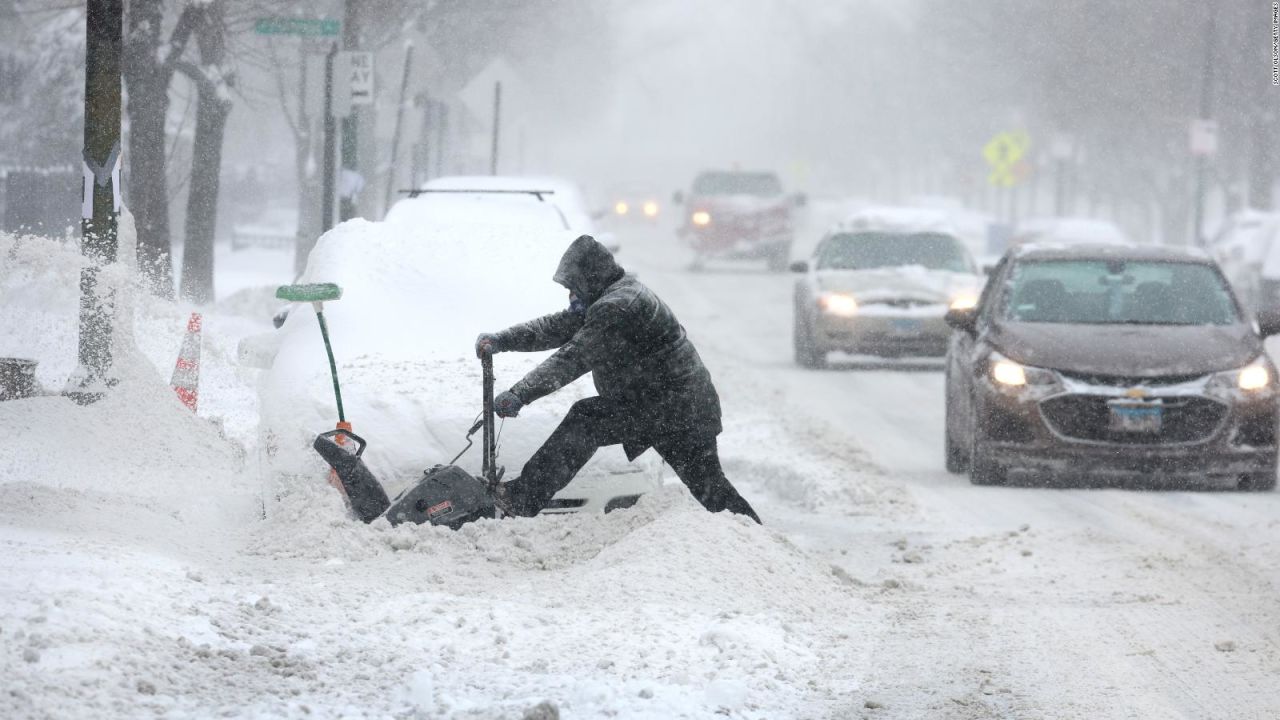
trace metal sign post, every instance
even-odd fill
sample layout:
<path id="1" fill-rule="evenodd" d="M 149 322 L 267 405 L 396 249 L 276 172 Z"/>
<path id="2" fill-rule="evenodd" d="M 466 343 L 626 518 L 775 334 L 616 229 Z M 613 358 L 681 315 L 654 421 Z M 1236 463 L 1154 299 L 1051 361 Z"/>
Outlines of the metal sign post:
<path id="1" fill-rule="evenodd" d="M 86 58 L 83 165 L 82 250 L 87 263 L 81 272 L 78 347 L 79 375 L 67 389 L 70 397 L 81 405 L 96 402 L 111 383 L 114 300 L 113 295 L 98 286 L 98 268 L 115 261 L 117 253 L 117 216 L 121 208 L 120 170 L 121 166 L 121 58 L 123 38 L 123 0 L 88 0 L 86 20 Z"/>

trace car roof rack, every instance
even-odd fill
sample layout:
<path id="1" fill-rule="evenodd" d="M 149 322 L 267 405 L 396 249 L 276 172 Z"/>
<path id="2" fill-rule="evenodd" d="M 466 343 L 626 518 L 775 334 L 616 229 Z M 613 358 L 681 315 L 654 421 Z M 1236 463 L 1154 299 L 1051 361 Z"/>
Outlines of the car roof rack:
<path id="1" fill-rule="evenodd" d="M 532 195 L 540 201 L 545 201 L 544 196 L 555 194 L 555 190 L 517 189 L 468 189 L 423 188 L 419 189 L 402 189 L 398 193 L 407 195 L 410 199 L 415 198 L 425 193 L 452 193 L 475 194 L 521 194 Z"/>

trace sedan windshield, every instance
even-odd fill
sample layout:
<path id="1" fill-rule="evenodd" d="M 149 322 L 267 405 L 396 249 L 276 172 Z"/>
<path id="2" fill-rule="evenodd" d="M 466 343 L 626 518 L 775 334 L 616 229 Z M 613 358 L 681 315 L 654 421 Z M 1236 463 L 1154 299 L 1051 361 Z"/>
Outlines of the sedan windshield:
<path id="1" fill-rule="evenodd" d="M 957 272 L 971 272 L 972 268 L 959 241 L 949 235 L 938 233 L 921 233 L 907 234 L 872 232 L 836 234 L 822 244 L 817 260 L 817 269 L 863 270 L 912 266 L 921 266 L 927 269 Z"/>
<path id="2" fill-rule="evenodd" d="M 693 184 L 691 192 L 695 195 L 746 195 L 764 197 L 774 197 L 782 194 L 781 184 L 777 176 L 771 173 L 727 172 L 709 172 L 698 175 Z"/>
<path id="3" fill-rule="evenodd" d="M 1231 296 L 1220 275 L 1209 265 L 1196 263 L 1120 260 L 1054 260 L 1022 262 L 1015 267 L 1005 294 L 1005 317 L 1016 321 L 1054 323 L 1186 325 L 1225 325 L 1238 322 L 1239 316 Z"/>

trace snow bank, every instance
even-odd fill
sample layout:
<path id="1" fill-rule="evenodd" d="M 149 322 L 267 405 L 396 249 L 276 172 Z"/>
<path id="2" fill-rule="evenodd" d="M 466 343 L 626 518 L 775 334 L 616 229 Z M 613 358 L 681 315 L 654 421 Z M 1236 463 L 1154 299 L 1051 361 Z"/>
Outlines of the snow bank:
<path id="1" fill-rule="evenodd" d="M 817 717 L 843 706 L 850 691 L 851 663 L 864 661 L 854 627 L 865 610 L 849 581 L 775 532 L 729 514 L 709 515 L 679 486 L 647 495 L 630 511 L 473 523 L 459 532 L 416 526 L 365 525 L 346 519 L 336 494 L 314 476 L 265 520 L 256 472 L 254 374 L 234 367 L 228 348 L 263 323 L 225 314 L 228 307 L 258 313 L 262 296 L 251 292 L 207 314 L 201 414 L 195 417 L 180 405 L 166 382 L 188 308 L 133 295 L 132 337 L 116 354 L 120 384 L 99 403 L 81 408 L 56 395 L 1 403 L 0 504 L 0 674 L 7 679 L 0 717 L 208 716 L 517 718 L 543 701 L 557 707 L 561 717 Z M 73 246 L 2 237 L 6 268 L 0 279 L 0 339 L 42 362 L 42 380 L 58 388 L 73 364 L 77 255 Z M 478 397 L 475 361 L 466 358 L 474 328 L 457 323 L 464 349 L 423 357 Z M 431 347 L 422 337 L 408 332 L 369 335 L 385 349 Z M 357 335 L 364 318 L 334 302 L 336 326 Z M 342 360 L 353 367 L 373 356 L 356 351 Z M 354 383 L 395 381 L 353 372 Z M 506 312 L 533 315 L 532 301 Z M 424 386 L 423 414 L 436 407 Z M 315 323 L 301 312 L 290 323 Z"/>

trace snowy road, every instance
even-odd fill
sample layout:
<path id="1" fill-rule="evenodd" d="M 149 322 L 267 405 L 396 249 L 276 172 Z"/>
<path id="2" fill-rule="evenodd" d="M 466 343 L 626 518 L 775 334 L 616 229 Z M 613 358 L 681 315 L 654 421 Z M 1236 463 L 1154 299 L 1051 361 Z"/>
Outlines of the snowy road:
<path id="1" fill-rule="evenodd" d="M 828 371 L 801 370 L 790 361 L 791 277 L 766 274 L 751 265 L 725 264 L 699 274 L 686 273 L 680 249 L 658 234 L 632 244 L 633 266 L 673 305 L 708 361 L 725 396 L 731 426 L 723 440 L 729 458 L 742 446 L 732 440 L 734 412 L 769 419 L 783 428 L 808 428 L 771 448 L 775 463 L 786 465 L 789 455 L 827 455 L 838 468 L 841 448 L 863 448 L 874 467 L 866 471 L 849 464 L 848 480 L 879 486 L 889 502 L 809 507 L 754 496 L 763 517 L 815 553 L 824 554 L 865 586 L 863 595 L 874 610 L 860 622 L 849 651 L 869 654 L 865 675 L 852 679 L 859 695 L 885 708 L 858 710 L 874 717 L 1269 718 L 1280 716 L 1280 603 L 1276 548 L 1280 535 L 1280 495 L 976 487 L 942 469 L 943 381 L 941 371 L 870 369 L 845 364 Z"/>

